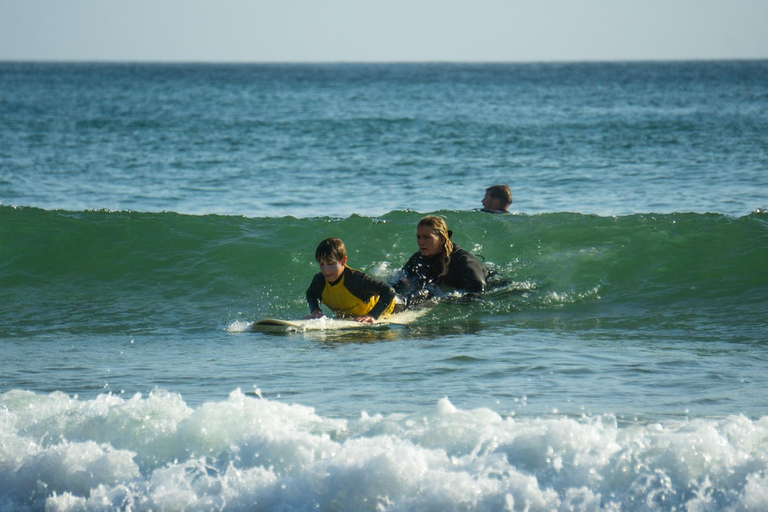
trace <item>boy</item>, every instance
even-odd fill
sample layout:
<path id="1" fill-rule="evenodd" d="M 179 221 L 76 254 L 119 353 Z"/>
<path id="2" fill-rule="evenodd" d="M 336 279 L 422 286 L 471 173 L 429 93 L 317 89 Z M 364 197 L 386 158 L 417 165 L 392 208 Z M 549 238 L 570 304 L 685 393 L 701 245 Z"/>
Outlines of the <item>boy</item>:
<path id="1" fill-rule="evenodd" d="M 321 242 L 317 248 L 315 257 L 319 264 L 321 272 L 315 275 L 306 295 L 311 313 L 307 318 L 319 318 L 324 316 L 319 304 L 324 303 L 338 316 L 354 317 L 357 322 L 372 323 L 381 316 L 391 314 L 395 305 L 395 291 L 391 286 L 370 277 L 364 273 L 346 266 L 348 258 L 344 244 L 339 238 L 327 238 Z"/>

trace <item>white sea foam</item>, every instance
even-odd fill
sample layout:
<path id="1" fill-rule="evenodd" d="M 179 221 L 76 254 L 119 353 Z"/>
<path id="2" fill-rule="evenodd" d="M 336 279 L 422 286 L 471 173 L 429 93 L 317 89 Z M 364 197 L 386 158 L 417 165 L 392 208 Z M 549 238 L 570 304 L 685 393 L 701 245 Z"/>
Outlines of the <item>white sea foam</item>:
<path id="1" fill-rule="evenodd" d="M 241 333 L 250 331 L 252 329 L 254 322 L 251 322 L 239 320 L 235 320 L 226 326 L 225 330 L 230 333 Z"/>
<path id="2" fill-rule="evenodd" d="M 488 409 L 460 410 L 446 398 L 419 414 L 362 415 L 356 419 L 326 418 L 309 407 L 252 397 L 236 389 L 226 401 L 206 403 L 196 409 L 188 407 L 179 395 L 162 391 L 126 399 L 107 394 L 88 401 L 58 393 L 43 395 L 14 390 L 0 396 L 0 510 L 393 510 L 764 510 L 768 499 L 768 417 L 755 420 L 742 416 L 620 426 L 613 417 L 583 417 L 509 418 Z"/>

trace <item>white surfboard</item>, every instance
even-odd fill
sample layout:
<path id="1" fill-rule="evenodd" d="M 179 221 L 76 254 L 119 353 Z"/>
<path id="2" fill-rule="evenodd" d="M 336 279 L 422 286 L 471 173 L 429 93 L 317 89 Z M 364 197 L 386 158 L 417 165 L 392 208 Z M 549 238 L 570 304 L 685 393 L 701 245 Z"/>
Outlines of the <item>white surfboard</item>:
<path id="1" fill-rule="evenodd" d="M 258 331 L 287 332 L 298 332 L 320 330 L 381 329 L 389 329 L 394 327 L 403 326 L 415 320 L 424 314 L 427 310 L 414 310 L 390 315 L 371 324 L 359 322 L 348 319 L 340 319 L 324 317 L 316 319 L 287 319 L 267 318 L 258 320 L 252 324 L 251 330 Z"/>
<path id="2" fill-rule="evenodd" d="M 257 331 L 288 332 L 297 332 L 321 330 L 339 330 L 362 329 L 385 329 L 389 328 L 389 324 L 385 322 L 379 322 L 372 324 L 363 323 L 352 320 L 332 319 L 328 318 L 310 319 L 299 319 L 291 320 L 271 318 L 264 318 L 253 323 L 252 330 Z"/>

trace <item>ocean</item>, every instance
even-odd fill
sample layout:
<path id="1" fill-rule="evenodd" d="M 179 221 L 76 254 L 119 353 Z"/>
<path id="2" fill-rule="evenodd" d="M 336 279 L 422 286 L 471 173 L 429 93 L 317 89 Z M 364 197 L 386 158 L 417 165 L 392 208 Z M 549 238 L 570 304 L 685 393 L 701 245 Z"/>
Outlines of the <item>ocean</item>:
<path id="1" fill-rule="evenodd" d="M 325 511 L 768 511 L 768 61 L 533 64 L 234 64 L 0 63 L 0 511 L 210 510 Z M 447 291 L 419 319 L 401 328 L 271 333 L 250 330 L 259 317 L 300 318 L 309 313 L 304 294 L 317 268 L 313 252 L 322 238 L 343 238 L 351 265 L 387 282 L 416 250 L 416 223 L 427 213 L 444 217 L 457 244 L 479 256 L 496 274 L 495 286 L 478 298 Z M 515 197 L 508 216 L 479 212 L 487 186 L 509 184 Z"/>

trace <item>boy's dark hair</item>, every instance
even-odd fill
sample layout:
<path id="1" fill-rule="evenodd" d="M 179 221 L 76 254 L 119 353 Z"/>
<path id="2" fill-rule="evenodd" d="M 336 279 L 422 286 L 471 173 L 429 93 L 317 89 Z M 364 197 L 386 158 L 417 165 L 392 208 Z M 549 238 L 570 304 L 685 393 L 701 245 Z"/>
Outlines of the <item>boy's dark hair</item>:
<path id="1" fill-rule="evenodd" d="M 342 240 L 338 238 L 327 238 L 319 244 L 316 250 L 315 257 L 318 262 L 322 261 L 334 261 L 341 262 L 342 259 L 347 256 L 346 248 Z"/>
<path id="2" fill-rule="evenodd" d="M 507 185 L 497 185 L 487 188 L 486 191 L 490 196 L 490 197 L 501 201 L 508 207 L 512 202 L 512 195 L 510 189 Z"/>

